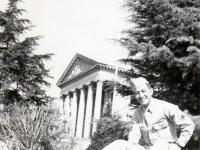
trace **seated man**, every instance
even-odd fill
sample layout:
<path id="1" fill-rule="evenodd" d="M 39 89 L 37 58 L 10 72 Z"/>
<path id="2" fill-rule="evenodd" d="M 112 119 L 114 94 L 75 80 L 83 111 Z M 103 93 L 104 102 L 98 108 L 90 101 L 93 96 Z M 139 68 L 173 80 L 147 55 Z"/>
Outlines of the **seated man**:
<path id="1" fill-rule="evenodd" d="M 194 124 L 189 117 L 184 114 L 177 106 L 167 102 L 156 99 L 152 97 L 153 91 L 148 82 L 145 78 L 139 77 L 141 78 L 132 78 L 130 81 L 130 85 L 132 90 L 134 94 L 135 99 L 140 103 L 140 107 L 136 110 L 132 118 L 133 124 L 132 128 L 130 132 L 128 141 L 122 140 L 117 140 L 102 149 L 104 150 L 146 150 L 144 149 L 153 150 L 181 150 L 181 147 L 184 147 L 189 140 L 193 133 L 194 128 Z M 179 138 L 177 136 L 176 126 L 181 126 L 181 132 Z M 143 146 L 139 145 L 139 140 L 141 137 L 144 141 L 145 145 Z"/>

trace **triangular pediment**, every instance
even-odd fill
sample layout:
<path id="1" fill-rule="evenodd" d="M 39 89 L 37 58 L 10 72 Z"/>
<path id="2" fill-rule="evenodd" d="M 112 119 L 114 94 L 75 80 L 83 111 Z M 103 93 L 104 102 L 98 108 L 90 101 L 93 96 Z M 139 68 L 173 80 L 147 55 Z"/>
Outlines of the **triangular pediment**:
<path id="1" fill-rule="evenodd" d="M 99 63 L 82 55 L 78 54 L 76 54 L 72 60 L 63 74 L 57 84 L 59 85 L 67 80 L 76 76 L 80 74 L 80 73 L 85 71 L 97 64 Z"/>

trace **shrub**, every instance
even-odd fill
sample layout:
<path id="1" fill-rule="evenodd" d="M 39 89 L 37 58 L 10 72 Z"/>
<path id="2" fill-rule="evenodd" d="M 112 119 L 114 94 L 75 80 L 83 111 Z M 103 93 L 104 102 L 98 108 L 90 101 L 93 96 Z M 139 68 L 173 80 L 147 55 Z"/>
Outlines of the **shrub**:
<path id="1" fill-rule="evenodd" d="M 195 129 L 193 135 L 190 140 L 187 144 L 185 148 L 183 149 L 186 150 L 199 150 L 200 148 L 200 116 L 194 116 L 190 118 L 193 120 L 193 121 L 195 125 Z"/>
<path id="2" fill-rule="evenodd" d="M 72 138 L 70 138 L 69 133 L 65 130 L 66 126 L 62 122 L 58 109 L 50 109 L 49 107 L 43 106 L 39 107 L 35 106 L 28 107 L 28 106 L 9 105 L 8 107 L 4 108 L 4 110 L 0 111 L 0 140 L 5 141 L 7 145 L 11 145 L 12 149 L 25 149 L 36 150 L 40 149 L 51 150 L 57 150 L 55 149 L 63 150 L 73 146 Z"/>
<path id="3" fill-rule="evenodd" d="M 98 121 L 96 131 L 92 137 L 91 140 L 91 145 L 86 149 L 89 150 L 100 150 L 109 144 L 118 139 L 123 139 L 127 140 L 128 133 L 130 128 L 129 129 L 130 124 L 122 121 L 120 121 L 120 117 L 118 116 L 110 116 L 112 117 L 108 117 L 102 118 Z"/>

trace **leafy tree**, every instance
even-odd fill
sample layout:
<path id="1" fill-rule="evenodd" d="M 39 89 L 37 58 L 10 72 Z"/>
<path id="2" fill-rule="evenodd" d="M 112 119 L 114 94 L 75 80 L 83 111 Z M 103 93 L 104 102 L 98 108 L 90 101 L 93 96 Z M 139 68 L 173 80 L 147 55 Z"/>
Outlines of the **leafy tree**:
<path id="1" fill-rule="evenodd" d="M 200 92 L 200 0 L 127 0 L 125 3 L 124 8 L 129 11 L 130 15 L 127 20 L 132 24 L 132 28 L 128 29 L 123 32 L 125 36 L 118 40 L 129 52 L 129 58 L 120 60 L 123 62 L 133 66 L 132 72 L 134 76 L 142 76 L 147 78 L 151 82 L 154 89 L 154 97 L 169 101 L 173 103 L 178 104 L 181 109 L 188 109 L 191 114 L 200 114 Z"/>
<path id="2" fill-rule="evenodd" d="M 17 8 L 17 4 L 22 0 L 9 0 L 7 8 L 4 12 L 0 11 L 0 101 L 4 103 L 4 104 L 8 104 L 16 102 L 22 102 L 20 101 L 26 102 L 33 103 L 37 105 L 40 105 L 46 102 L 50 97 L 47 96 L 41 86 L 47 86 L 51 85 L 44 79 L 49 77 L 49 70 L 45 69 L 44 64 L 44 60 L 49 60 L 53 54 L 38 55 L 34 54 L 35 47 L 38 45 L 37 40 L 41 37 L 28 37 L 23 40 L 20 40 L 24 34 L 27 30 L 31 30 L 32 26 L 30 20 L 21 18 L 20 17 L 25 10 Z"/>

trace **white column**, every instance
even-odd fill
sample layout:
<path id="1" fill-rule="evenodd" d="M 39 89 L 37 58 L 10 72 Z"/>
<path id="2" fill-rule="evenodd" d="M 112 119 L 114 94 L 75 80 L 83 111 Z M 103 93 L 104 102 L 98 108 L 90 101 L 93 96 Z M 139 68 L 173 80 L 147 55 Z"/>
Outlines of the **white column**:
<path id="1" fill-rule="evenodd" d="M 92 132 L 94 133 L 96 130 L 96 121 L 94 120 L 100 119 L 101 110 L 101 106 L 102 94 L 102 90 L 103 82 L 102 81 L 98 81 L 97 83 L 96 94 L 95 100 L 94 115 L 93 130 Z"/>
<path id="2" fill-rule="evenodd" d="M 88 92 L 87 101 L 86 112 L 85 121 L 84 134 L 84 138 L 88 138 L 90 137 L 91 121 L 92 114 L 93 98 L 93 86 L 90 84 L 88 87 Z"/>
<path id="3" fill-rule="evenodd" d="M 84 112 L 85 98 L 84 100 L 85 96 L 85 93 L 84 88 L 81 88 L 80 91 L 80 99 L 79 106 L 78 117 L 77 128 L 76 137 L 81 138 L 82 138 L 83 128 L 83 122 L 84 116 Z"/>
<path id="4" fill-rule="evenodd" d="M 69 119 L 70 109 L 70 99 L 69 94 L 67 94 L 65 99 L 64 102 L 64 113 L 65 119 Z"/>
<path id="5" fill-rule="evenodd" d="M 61 108 L 60 110 L 62 118 L 62 120 L 65 114 L 65 103 L 66 95 L 62 95 L 61 100 L 63 101 L 60 102 Z"/>
<path id="6" fill-rule="evenodd" d="M 69 102 L 70 104 L 70 99 L 69 94 L 67 94 L 63 102 L 63 120 L 65 131 L 66 132 L 68 132 L 69 124 L 67 121 L 70 119 L 70 115 L 69 117 L 70 113 L 70 106 Z"/>
<path id="7" fill-rule="evenodd" d="M 77 109 L 77 91 L 74 91 L 73 94 L 72 104 L 71 109 L 72 112 L 71 117 L 71 135 L 74 136 L 75 136 L 74 133 L 75 135 L 76 123 Z"/>

